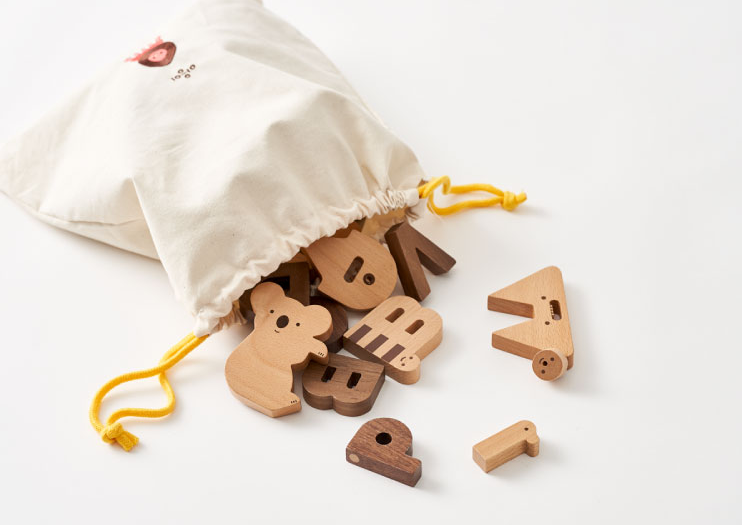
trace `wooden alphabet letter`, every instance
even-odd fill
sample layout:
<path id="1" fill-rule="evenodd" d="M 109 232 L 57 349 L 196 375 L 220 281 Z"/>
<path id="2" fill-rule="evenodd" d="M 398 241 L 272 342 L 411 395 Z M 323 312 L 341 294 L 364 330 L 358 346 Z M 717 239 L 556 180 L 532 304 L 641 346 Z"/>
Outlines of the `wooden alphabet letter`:
<path id="1" fill-rule="evenodd" d="M 282 288 L 275 283 L 265 282 L 254 288 L 251 299 L 255 315 L 255 328 L 230 355 L 225 365 L 225 377 L 232 392 L 243 403 L 271 417 L 277 417 L 301 410 L 300 399 L 292 393 L 293 381 L 292 369 L 302 370 L 309 363 L 310 357 L 325 364 L 328 359 L 327 347 L 320 341 L 329 335 L 332 329 L 330 313 L 321 306 L 304 306 L 298 301 L 284 296 Z"/>
<path id="2" fill-rule="evenodd" d="M 421 360 L 438 346 L 442 338 L 442 320 L 436 312 L 427 308 L 423 308 L 412 298 L 405 296 L 394 296 L 386 300 L 369 313 L 344 335 L 344 348 L 358 357 L 384 364 L 387 375 L 403 384 L 411 384 L 419 381 Z"/>
<path id="3" fill-rule="evenodd" d="M 413 297 L 418 301 L 422 301 L 430 292 L 430 287 L 424 274 L 423 265 L 435 275 L 439 275 L 448 272 L 457 261 L 405 221 L 390 228 L 385 235 L 389 249 L 396 263 L 401 282 L 406 295 Z"/>
<path id="4" fill-rule="evenodd" d="M 387 249 L 377 241 L 352 228 L 346 238 L 326 237 L 318 240 L 303 250 L 321 276 L 321 281 L 317 290 L 349 308 L 357 310 L 368 310 L 375 307 L 391 294 L 396 284 L 397 278 L 396 266 L 393 258 Z"/>
<path id="5" fill-rule="evenodd" d="M 534 423 L 524 420 L 509 427 L 473 446 L 473 459 L 484 472 L 488 472 L 523 453 L 533 457 L 538 455 L 540 442 Z"/>
<path id="6" fill-rule="evenodd" d="M 566 300 L 561 271 L 556 267 L 552 266 L 543 269 L 493 294 L 488 297 L 488 309 L 533 319 L 492 333 L 492 346 L 513 354 L 532 360 L 533 371 L 541 379 L 550 381 L 560 377 L 573 366 L 573 356 L 574 352 Z"/>
<path id="7" fill-rule="evenodd" d="M 346 458 L 348 462 L 359 466 L 410 486 L 414 486 L 420 478 L 422 473 L 422 465 L 420 460 L 412 457 L 412 435 L 409 429 L 400 421 L 390 418 L 378 418 L 365 423 L 357 432 L 346 448 Z"/>
<path id="8" fill-rule="evenodd" d="M 368 412 L 372 407 L 384 382 L 384 367 L 378 364 L 342 355 L 331 354 L 327 366 L 312 361 L 302 375 L 303 392 L 305 401 L 312 407 L 320 409 L 328 409 L 333 408 L 340 414 L 348 416 L 357 416 Z"/>

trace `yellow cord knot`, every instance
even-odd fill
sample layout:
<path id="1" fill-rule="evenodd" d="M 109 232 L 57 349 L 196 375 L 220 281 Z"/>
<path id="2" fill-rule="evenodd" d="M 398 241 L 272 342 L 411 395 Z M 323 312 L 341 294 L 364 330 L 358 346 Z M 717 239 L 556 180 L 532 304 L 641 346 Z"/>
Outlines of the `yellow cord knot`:
<path id="1" fill-rule="evenodd" d="M 107 443 L 111 443 L 116 442 L 127 452 L 131 450 L 138 442 L 138 437 L 124 429 L 120 422 L 116 422 L 101 428 L 100 435 L 103 441 Z"/>
<path id="2" fill-rule="evenodd" d="M 517 208 L 517 206 L 526 200 L 526 193 L 521 193 L 517 196 L 513 193 L 508 191 L 504 191 L 502 203 L 501 204 L 504 209 L 508 211 L 511 211 Z"/>
<path id="3" fill-rule="evenodd" d="M 138 442 L 138 437 L 124 430 L 118 420 L 124 417 L 135 417 L 158 418 L 171 414 L 175 407 L 175 395 L 165 373 L 204 341 L 209 336 L 196 337 L 191 333 L 170 349 L 162 358 L 157 366 L 144 370 L 123 374 L 107 382 L 95 395 L 89 410 L 89 417 L 91 425 L 106 443 L 116 442 L 126 451 L 130 451 Z M 119 409 L 109 416 L 104 425 L 99 416 L 100 409 L 104 398 L 112 389 L 121 384 L 131 381 L 147 378 L 158 376 L 161 387 L 167 397 L 167 403 L 164 407 L 155 409 L 141 408 L 127 408 Z"/>
<path id="4" fill-rule="evenodd" d="M 430 211 L 438 215 L 445 215 L 452 214 L 465 209 L 494 206 L 500 204 L 505 210 L 512 211 L 519 205 L 527 200 L 526 193 L 515 194 L 507 191 L 503 191 L 489 184 L 478 183 L 458 186 L 452 186 L 449 177 L 443 176 L 433 179 L 417 188 L 421 199 L 428 199 L 427 206 Z M 462 201 L 446 207 L 437 207 L 434 201 L 434 191 L 441 185 L 443 195 L 454 194 L 463 194 L 478 191 L 489 193 L 494 197 L 483 199 L 474 199 Z"/>

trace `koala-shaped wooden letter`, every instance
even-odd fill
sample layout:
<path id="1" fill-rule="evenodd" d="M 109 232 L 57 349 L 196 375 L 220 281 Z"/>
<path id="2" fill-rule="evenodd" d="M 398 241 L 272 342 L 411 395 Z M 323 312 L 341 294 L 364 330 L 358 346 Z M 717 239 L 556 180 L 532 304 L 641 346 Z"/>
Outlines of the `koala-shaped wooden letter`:
<path id="1" fill-rule="evenodd" d="M 292 392 L 293 380 L 292 370 L 305 368 L 312 358 L 324 364 L 328 362 L 328 351 L 322 340 L 330 335 L 332 328 L 331 314 L 324 308 L 316 305 L 304 306 L 298 301 L 285 296 L 282 287 L 272 282 L 264 282 L 254 288 L 251 297 L 252 308 L 255 313 L 254 330 L 232 353 L 226 363 L 225 374 L 228 385 L 235 396 L 250 407 L 272 417 L 278 417 L 301 410 L 300 399 Z"/>

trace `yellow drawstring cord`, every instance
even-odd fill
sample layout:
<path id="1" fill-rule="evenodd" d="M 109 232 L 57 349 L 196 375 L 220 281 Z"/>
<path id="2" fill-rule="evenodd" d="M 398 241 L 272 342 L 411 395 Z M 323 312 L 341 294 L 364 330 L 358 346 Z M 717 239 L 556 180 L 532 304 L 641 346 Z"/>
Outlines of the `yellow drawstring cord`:
<path id="1" fill-rule="evenodd" d="M 109 381 L 97 392 L 90 406 L 89 417 L 91 423 L 104 442 L 109 443 L 117 442 L 125 451 L 130 451 L 138 442 L 138 438 L 124 429 L 119 420 L 127 416 L 153 418 L 163 417 L 173 412 L 175 405 L 175 395 L 165 373 L 204 341 L 208 336 L 196 337 L 191 333 L 170 349 L 162 358 L 158 366 L 145 370 L 123 374 Z M 440 215 L 449 215 L 465 209 L 501 205 L 506 210 L 511 211 L 527 199 L 525 193 L 516 194 L 498 189 L 491 185 L 481 183 L 456 186 L 452 186 L 449 177 L 442 175 L 418 187 L 420 199 L 428 199 L 427 207 L 434 213 Z M 120 409 L 111 414 L 104 425 L 98 416 L 103 399 L 115 387 L 126 382 L 155 376 L 159 375 L 159 380 L 168 400 L 167 405 L 160 409 L 130 408 Z M 476 191 L 482 191 L 495 195 L 491 198 L 466 200 L 443 208 L 436 206 L 433 198 L 435 189 L 442 185 L 444 194 L 463 194 Z"/>
<path id="2" fill-rule="evenodd" d="M 107 382 L 96 394 L 90 406 L 89 417 L 91 423 L 104 442 L 109 443 L 117 442 L 125 451 L 130 451 L 138 442 L 138 437 L 124 430 L 119 420 L 128 416 L 154 418 L 162 417 L 171 413 L 175 406 L 175 396 L 165 372 L 181 360 L 204 341 L 209 336 L 197 337 L 190 333 L 163 356 L 158 366 L 145 370 L 123 374 Z M 159 374 L 159 381 L 168 399 L 167 406 L 158 409 L 132 408 L 120 409 L 111 414 L 104 425 L 100 420 L 98 416 L 101 404 L 105 396 L 115 387 L 126 382 L 155 376 Z"/>
<path id="3" fill-rule="evenodd" d="M 507 191 L 503 191 L 489 184 L 479 183 L 456 186 L 452 186 L 448 176 L 441 176 L 433 179 L 417 188 L 421 199 L 428 198 L 427 207 L 433 213 L 439 215 L 449 215 L 465 209 L 494 206 L 500 203 L 506 211 L 511 211 L 527 199 L 525 192 L 517 195 Z M 442 185 L 443 194 L 462 194 L 477 191 L 481 191 L 493 194 L 494 197 L 478 200 L 474 199 L 459 202 L 449 206 L 441 208 L 435 205 L 433 198 L 435 189 Z"/>

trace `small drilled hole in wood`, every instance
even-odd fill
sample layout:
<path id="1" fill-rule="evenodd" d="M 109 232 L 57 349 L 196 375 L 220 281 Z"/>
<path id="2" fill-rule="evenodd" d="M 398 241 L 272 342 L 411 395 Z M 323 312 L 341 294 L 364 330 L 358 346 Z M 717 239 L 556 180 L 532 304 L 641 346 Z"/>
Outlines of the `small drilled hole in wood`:
<path id="1" fill-rule="evenodd" d="M 553 320 L 561 320 L 562 316 L 561 315 L 561 311 L 559 302 L 556 300 L 551 300 L 549 304 L 550 304 L 550 306 L 551 316 Z"/>
<path id="2" fill-rule="evenodd" d="M 551 357 L 550 360 L 551 361 L 553 362 L 555 359 L 554 357 Z"/>
<path id="3" fill-rule="evenodd" d="M 392 440 L 392 436 L 388 433 L 384 432 L 380 432 L 382 433 L 377 434 L 375 439 L 378 444 L 385 445 L 389 444 Z"/>
<path id="4" fill-rule="evenodd" d="M 542 363 L 542 366 L 548 366 L 548 363 L 545 359 Z"/>
<path id="5" fill-rule="evenodd" d="M 347 388 L 351 389 L 355 387 L 358 383 L 361 377 L 361 374 L 357 372 L 353 372 L 350 376 L 347 383 Z"/>
<path id="6" fill-rule="evenodd" d="M 325 370 L 321 379 L 322 382 L 328 382 L 333 376 L 336 371 L 336 367 L 328 366 Z"/>
<path id="7" fill-rule="evenodd" d="M 529 430 L 529 427 L 525 427 L 524 430 L 527 431 Z"/>
<path id="8" fill-rule="evenodd" d="M 344 280 L 349 283 L 352 283 L 355 279 L 361 268 L 364 262 L 362 258 L 357 256 L 351 262 L 349 266 L 344 275 Z"/>
<path id="9" fill-rule="evenodd" d="M 545 322 L 546 325 L 550 325 L 550 322 L 548 321 Z"/>
<path id="10" fill-rule="evenodd" d="M 415 320 L 406 330 L 407 333 L 412 334 L 416 333 L 424 324 L 425 323 L 421 320 Z"/>
<path id="11" fill-rule="evenodd" d="M 541 370 L 541 373 L 544 374 L 545 374 L 546 371 L 545 370 Z"/>
<path id="12" fill-rule="evenodd" d="M 544 300 L 546 299 L 546 296 L 541 296 L 541 299 Z"/>
<path id="13" fill-rule="evenodd" d="M 366 285 L 370 285 L 374 284 L 375 280 L 375 276 L 370 273 L 368 273 L 363 276 L 363 281 Z"/>
<path id="14" fill-rule="evenodd" d="M 403 315 L 404 311 L 402 308 L 397 308 L 386 317 L 386 320 L 392 323 L 396 321 L 397 319 Z"/>

